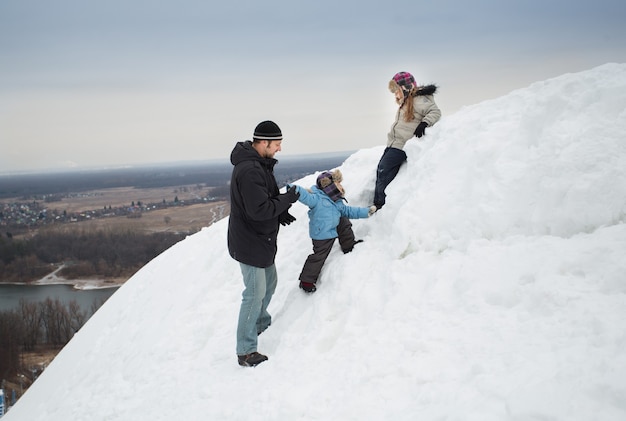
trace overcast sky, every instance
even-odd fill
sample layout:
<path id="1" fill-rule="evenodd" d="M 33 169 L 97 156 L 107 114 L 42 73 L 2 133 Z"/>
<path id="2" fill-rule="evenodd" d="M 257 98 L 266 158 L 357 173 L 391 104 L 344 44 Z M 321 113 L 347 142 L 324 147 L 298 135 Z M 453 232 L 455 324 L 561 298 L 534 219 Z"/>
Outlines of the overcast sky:
<path id="1" fill-rule="evenodd" d="M 496 97 L 538 81 L 591 68 L 609 62 L 626 63 L 626 4 L 623 0 L 575 1 L 558 0 L 492 1 L 442 0 L 438 2 L 347 0 L 304 2 L 284 0 L 221 2 L 198 0 L 110 0 L 103 2 L 76 0 L 1 0 L 0 5 L 0 173 L 82 167 L 95 167 L 192 160 L 228 159 L 235 141 L 249 139 L 255 125 L 266 118 L 277 122 L 284 133 L 283 155 L 354 150 L 384 144 L 396 107 L 387 88 L 388 81 L 397 71 L 410 71 L 422 83 L 435 83 L 440 87 L 436 100 L 446 117 L 463 107 Z"/>

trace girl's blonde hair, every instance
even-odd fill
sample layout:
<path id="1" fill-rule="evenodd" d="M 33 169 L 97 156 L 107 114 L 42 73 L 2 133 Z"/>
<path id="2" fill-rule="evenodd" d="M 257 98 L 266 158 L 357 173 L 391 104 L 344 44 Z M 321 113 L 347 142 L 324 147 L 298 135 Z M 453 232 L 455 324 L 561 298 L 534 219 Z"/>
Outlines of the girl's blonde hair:
<path id="1" fill-rule="evenodd" d="M 389 89 L 394 95 L 399 89 L 403 94 L 403 98 L 400 100 L 396 100 L 401 110 L 403 107 L 404 109 L 403 117 L 406 122 L 411 122 L 414 118 L 414 108 L 413 99 L 417 89 L 416 87 L 412 87 L 410 91 L 406 91 L 401 88 L 393 79 L 389 83 Z"/>

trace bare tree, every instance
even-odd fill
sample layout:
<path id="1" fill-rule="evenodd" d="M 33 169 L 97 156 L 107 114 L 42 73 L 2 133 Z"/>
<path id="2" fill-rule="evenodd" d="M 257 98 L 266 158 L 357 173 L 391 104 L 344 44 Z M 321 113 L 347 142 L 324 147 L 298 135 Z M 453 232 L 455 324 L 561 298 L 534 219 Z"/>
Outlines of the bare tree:
<path id="1" fill-rule="evenodd" d="M 69 304 L 69 314 L 70 326 L 72 333 L 76 332 L 85 324 L 87 320 L 87 316 L 85 311 L 82 311 L 80 306 L 77 301 L 71 300 Z"/>
<path id="2" fill-rule="evenodd" d="M 22 319 L 24 328 L 23 337 L 24 338 L 23 343 L 24 349 L 28 351 L 33 350 L 39 342 L 41 335 L 41 318 L 37 303 L 27 301 L 23 299 L 20 299 L 19 306 L 19 312 Z"/>
<path id="3" fill-rule="evenodd" d="M 19 346 L 22 341 L 21 334 L 21 321 L 19 315 L 14 311 L 5 311 L 0 313 L 0 377 L 5 378 L 15 375 L 18 371 L 20 367 L 20 355 Z"/>
<path id="4" fill-rule="evenodd" d="M 47 343 L 56 346 L 61 346 L 66 344 L 72 336 L 73 332 L 71 328 L 69 313 L 58 298 L 54 300 L 48 298 L 44 301 L 39 303 L 42 323 L 44 327 L 47 340 Z"/>

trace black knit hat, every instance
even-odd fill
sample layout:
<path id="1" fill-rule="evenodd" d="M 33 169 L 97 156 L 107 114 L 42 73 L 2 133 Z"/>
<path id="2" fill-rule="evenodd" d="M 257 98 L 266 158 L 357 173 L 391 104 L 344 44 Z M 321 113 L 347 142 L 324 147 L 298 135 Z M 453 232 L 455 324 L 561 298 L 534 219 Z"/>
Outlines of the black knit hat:
<path id="1" fill-rule="evenodd" d="M 253 140 L 282 140 L 282 133 L 280 129 L 277 124 L 272 121 L 267 120 L 260 123 L 255 128 L 253 136 Z"/>

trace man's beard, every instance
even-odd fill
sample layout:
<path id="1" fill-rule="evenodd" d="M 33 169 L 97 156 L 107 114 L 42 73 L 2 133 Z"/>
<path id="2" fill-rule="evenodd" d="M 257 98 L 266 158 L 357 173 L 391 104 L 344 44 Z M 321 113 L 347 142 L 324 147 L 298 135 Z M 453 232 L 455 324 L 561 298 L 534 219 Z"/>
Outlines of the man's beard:
<path id="1" fill-rule="evenodd" d="M 271 152 L 270 146 L 268 145 L 265 150 L 264 158 L 273 158 L 275 154 L 275 153 Z"/>

